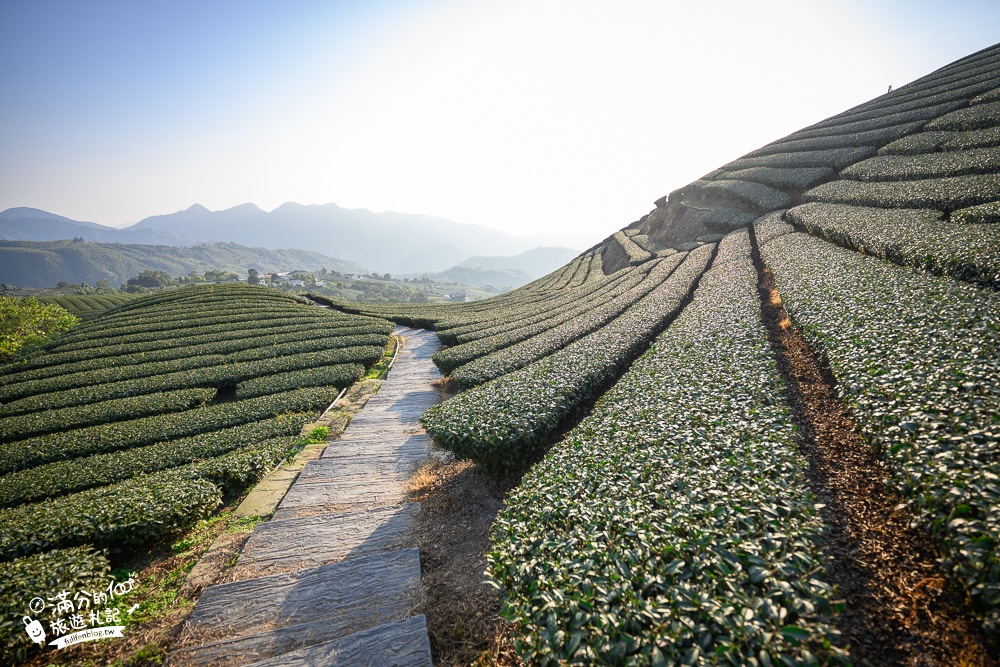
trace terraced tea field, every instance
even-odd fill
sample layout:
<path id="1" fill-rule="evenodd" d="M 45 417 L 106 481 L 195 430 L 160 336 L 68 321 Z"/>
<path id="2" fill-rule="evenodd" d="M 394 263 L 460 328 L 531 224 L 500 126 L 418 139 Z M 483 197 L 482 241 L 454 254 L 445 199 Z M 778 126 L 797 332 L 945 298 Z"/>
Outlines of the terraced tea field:
<path id="1" fill-rule="evenodd" d="M 393 325 L 385 320 L 339 313 L 269 289 L 236 285 L 185 288 L 127 301 L 116 310 L 76 328 L 34 355 L 0 366 L 0 591 L 4 617 L 5 661 L 28 641 L 21 622 L 25 600 L 40 596 L 56 597 L 60 586 L 101 577 L 123 552 L 135 551 L 214 512 L 224 498 L 237 495 L 290 454 L 301 430 L 383 355 Z"/>
<path id="2" fill-rule="evenodd" d="M 126 294 L 110 294 L 108 295 L 73 295 L 53 297 L 43 297 L 38 299 L 44 303 L 53 303 L 60 306 L 83 321 L 88 321 L 97 317 L 102 314 L 134 299 L 134 296 Z"/>
<path id="3" fill-rule="evenodd" d="M 0 605 L 13 610 L 31 590 L 54 591 L 63 581 L 96 582 L 117 552 L 148 543 L 205 515 L 287 455 L 298 429 L 381 357 L 394 322 L 435 331 L 444 348 L 432 357 L 455 395 L 423 413 L 422 424 L 438 444 L 513 487 L 493 527 L 484 563 L 510 625 L 510 641 L 526 665 L 997 665 L 1000 639 L 1000 45 L 969 56 L 894 91 L 762 147 L 655 201 L 655 208 L 551 274 L 492 300 L 450 305 L 337 303 L 327 311 L 273 291 L 241 286 L 184 289 L 128 301 L 59 338 L 40 353 L 0 368 Z M 20 617 L 9 613 L 0 629 L 25 646 Z"/>
<path id="4" fill-rule="evenodd" d="M 488 570 L 514 628 L 514 644 L 526 665 L 995 664 L 1000 653 L 1000 297 L 1000 46 L 969 56 L 892 92 L 769 144 L 656 201 L 656 208 L 550 275 L 500 297 L 462 305 L 337 304 L 343 310 L 433 329 L 446 347 L 433 358 L 458 394 L 424 413 L 423 424 L 440 445 L 500 476 L 521 478 L 494 527 Z M 822 391 L 803 389 L 804 363 Z"/>

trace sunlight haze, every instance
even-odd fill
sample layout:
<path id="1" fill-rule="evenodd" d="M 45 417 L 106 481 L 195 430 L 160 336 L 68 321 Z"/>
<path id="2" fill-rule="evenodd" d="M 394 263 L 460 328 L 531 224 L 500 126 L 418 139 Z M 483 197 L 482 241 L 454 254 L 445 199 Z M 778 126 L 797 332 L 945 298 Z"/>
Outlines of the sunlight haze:
<path id="1" fill-rule="evenodd" d="M 0 83 L 4 92 L 0 126 L 0 209 L 26 205 L 75 219 L 122 226 L 199 203 L 215 211 L 250 201 L 269 211 L 287 201 L 434 215 L 520 234 L 545 233 L 583 249 L 648 212 L 654 199 L 751 150 L 896 87 L 997 41 L 998 11 L 991 3 L 724 1 L 715 3 L 554 1 L 458 2 L 453 0 L 349 2 L 6 2 L 0 5 Z"/>

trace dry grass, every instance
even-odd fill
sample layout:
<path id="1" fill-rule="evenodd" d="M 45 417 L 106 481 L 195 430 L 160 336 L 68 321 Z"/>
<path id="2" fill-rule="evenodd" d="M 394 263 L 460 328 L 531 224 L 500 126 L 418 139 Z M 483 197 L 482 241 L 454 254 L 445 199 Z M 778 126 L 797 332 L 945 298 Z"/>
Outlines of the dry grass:
<path id="1" fill-rule="evenodd" d="M 435 665 L 442 667 L 474 666 L 479 667 L 519 667 L 521 663 L 513 649 L 511 628 L 500 616 L 500 605 L 496 590 L 485 583 L 485 554 L 489 547 L 489 531 L 510 485 L 499 483 L 481 473 L 475 464 L 465 461 L 431 461 L 420 468 L 410 480 L 410 499 L 422 503 L 418 533 L 422 568 L 422 603 L 419 611 L 426 615 Z"/>

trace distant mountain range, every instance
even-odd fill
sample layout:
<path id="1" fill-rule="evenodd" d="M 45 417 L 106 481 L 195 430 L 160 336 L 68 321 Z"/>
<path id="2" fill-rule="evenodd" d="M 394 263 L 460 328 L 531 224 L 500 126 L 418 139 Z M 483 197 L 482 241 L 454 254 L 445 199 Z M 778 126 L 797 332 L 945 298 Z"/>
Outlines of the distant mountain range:
<path id="1" fill-rule="evenodd" d="M 307 251 L 251 248 L 230 243 L 205 244 L 194 247 L 62 241 L 0 241 L 0 282 L 23 288 L 53 287 L 61 281 L 77 284 L 85 282 L 92 286 L 99 280 L 108 280 L 114 288 L 145 270 L 161 270 L 173 276 L 186 275 L 192 271 L 199 273 L 212 269 L 232 271 L 245 278 L 250 267 L 261 272 L 328 269 L 346 273 L 367 273 L 366 269 L 358 264 Z"/>
<path id="2" fill-rule="evenodd" d="M 455 268 L 487 270 L 519 270 L 531 275 L 535 278 L 543 276 L 564 265 L 581 253 L 570 248 L 554 247 L 538 247 L 513 256 L 474 256 L 458 264 Z"/>
<path id="3" fill-rule="evenodd" d="M 196 244 L 226 242 L 270 249 L 299 248 L 353 261 L 380 273 L 403 274 L 443 271 L 474 255 L 515 255 L 539 246 L 543 237 L 519 237 L 481 226 L 462 224 L 436 217 L 392 212 L 378 213 L 363 209 L 346 209 L 333 204 L 307 206 L 288 202 L 268 213 L 250 203 L 215 213 L 197 204 L 181 212 L 147 218 L 130 227 L 118 229 L 90 222 L 82 222 L 31 208 L 13 208 L 0 213 L 0 240 L 49 241 L 77 238 L 95 242 L 114 243 L 192 246 Z"/>
<path id="4" fill-rule="evenodd" d="M 573 249 L 563 248 L 540 247 L 512 256 L 480 256 L 472 257 L 446 271 L 422 274 L 436 281 L 461 283 L 481 287 L 489 286 L 514 288 L 519 287 L 547 274 L 576 257 L 579 253 Z M 416 273 L 407 277 L 420 277 Z"/>
<path id="5" fill-rule="evenodd" d="M 118 229 L 90 222 L 78 221 L 37 209 L 21 207 L 8 209 L 0 213 L 0 239 L 18 241 L 52 241 L 82 238 L 86 241 L 112 243 L 166 245 L 194 245 L 187 240 L 172 234 L 151 229 L 129 230 Z"/>

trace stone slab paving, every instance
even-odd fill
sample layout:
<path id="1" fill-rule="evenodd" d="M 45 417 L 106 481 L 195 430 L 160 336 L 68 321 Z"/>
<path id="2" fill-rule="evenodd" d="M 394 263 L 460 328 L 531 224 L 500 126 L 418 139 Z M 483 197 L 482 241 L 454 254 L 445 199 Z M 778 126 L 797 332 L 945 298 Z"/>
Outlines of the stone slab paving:
<path id="1" fill-rule="evenodd" d="M 275 658 L 252 663 L 251 667 L 338 667 L 343 664 L 357 667 L 416 666 L 431 665 L 432 661 L 428 642 L 425 616 L 418 615 L 403 621 L 384 625 L 337 640 L 320 644 L 290 652 Z"/>
<path id="2" fill-rule="evenodd" d="M 420 503 L 408 503 L 401 505 L 342 513 L 332 513 L 260 524 L 244 546 L 235 569 L 239 571 L 238 578 L 267 575 L 294 569 L 311 567 L 326 563 L 404 548 L 412 541 L 411 530 L 415 527 L 420 507 Z"/>
<path id="3" fill-rule="evenodd" d="M 230 575 L 235 581 L 206 588 L 181 633 L 180 648 L 171 653 L 169 665 L 252 665 L 263 667 L 286 665 L 429 667 L 432 663 L 424 616 L 414 616 L 420 580 L 419 555 L 412 533 L 420 508 L 418 503 L 406 503 L 406 481 L 430 453 L 430 440 L 419 424 L 419 416 L 442 396 L 431 384 L 442 377 L 429 358 L 440 347 L 435 333 L 398 327 L 395 333 L 404 340 L 386 380 L 338 439 L 331 441 L 320 457 L 306 463 L 270 521 L 257 525 Z"/>

